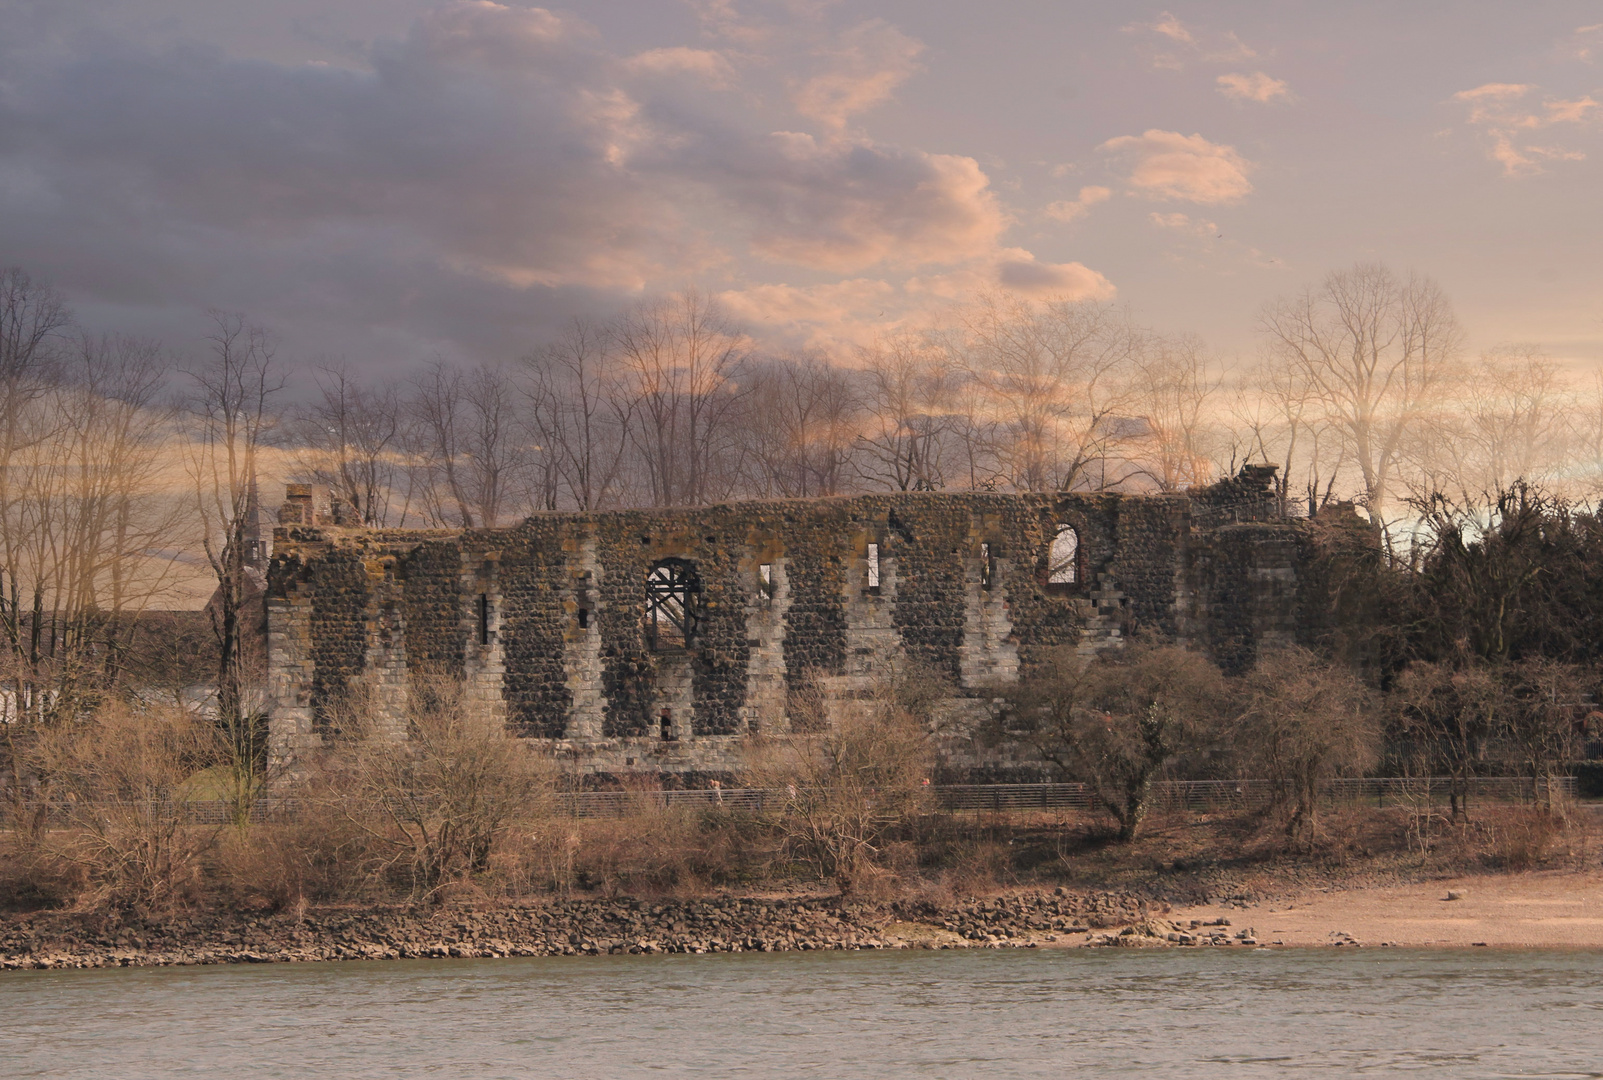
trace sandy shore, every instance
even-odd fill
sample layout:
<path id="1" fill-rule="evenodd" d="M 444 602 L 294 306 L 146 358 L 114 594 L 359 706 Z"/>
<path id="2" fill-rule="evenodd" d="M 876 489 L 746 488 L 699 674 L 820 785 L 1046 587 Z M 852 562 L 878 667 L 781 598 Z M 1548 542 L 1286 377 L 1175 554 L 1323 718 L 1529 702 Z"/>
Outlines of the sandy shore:
<path id="1" fill-rule="evenodd" d="M 1293 946 L 1330 946 L 1342 941 L 1366 946 L 1437 947 L 1558 947 L 1603 948 L 1603 872 L 1535 871 L 1518 874 L 1462 877 L 1426 883 L 1315 892 L 1274 902 L 1240 905 L 1178 907 L 1165 917 L 1174 921 L 1230 919 L 1232 933 L 1251 928 L 1260 943 Z M 1450 891 L 1461 898 L 1447 900 Z"/>

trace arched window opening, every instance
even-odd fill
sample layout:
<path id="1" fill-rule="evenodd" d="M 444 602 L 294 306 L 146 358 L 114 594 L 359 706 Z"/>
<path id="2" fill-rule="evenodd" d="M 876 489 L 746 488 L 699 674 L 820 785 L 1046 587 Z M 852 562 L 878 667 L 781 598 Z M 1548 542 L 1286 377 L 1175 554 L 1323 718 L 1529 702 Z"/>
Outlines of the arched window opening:
<path id="1" fill-rule="evenodd" d="M 1064 589 L 1078 584 L 1081 580 L 1080 559 L 1080 547 L 1078 533 L 1070 524 L 1059 524 L 1049 550 L 1047 584 Z"/>
<path id="2" fill-rule="evenodd" d="M 654 563 L 647 575 L 647 605 L 645 615 L 645 629 L 649 647 L 654 650 L 686 647 L 693 640 L 700 618 L 700 583 L 693 564 L 685 560 L 670 558 Z"/>

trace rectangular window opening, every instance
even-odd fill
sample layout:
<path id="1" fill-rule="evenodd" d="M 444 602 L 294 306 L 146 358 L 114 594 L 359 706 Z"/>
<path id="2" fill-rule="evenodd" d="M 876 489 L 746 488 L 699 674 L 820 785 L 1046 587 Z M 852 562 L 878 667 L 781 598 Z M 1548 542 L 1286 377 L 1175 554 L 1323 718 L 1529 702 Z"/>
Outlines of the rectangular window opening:
<path id="1" fill-rule="evenodd" d="M 772 564 L 765 563 L 758 566 L 758 580 L 759 592 L 764 600 L 772 600 L 774 593 L 774 586 L 772 568 Z"/>
<path id="2" fill-rule="evenodd" d="M 879 544 L 870 542 L 867 546 L 867 588 L 872 592 L 878 592 L 881 584 L 880 575 Z"/>
<path id="3" fill-rule="evenodd" d="M 992 558 L 989 544 L 983 541 L 980 545 L 980 575 L 982 588 L 991 589 L 993 575 Z"/>
<path id="4" fill-rule="evenodd" d="M 480 646 L 487 646 L 490 642 L 490 604 L 487 594 L 480 594 L 478 601 L 478 637 Z"/>
<path id="5" fill-rule="evenodd" d="M 578 624 L 581 629 L 588 629 L 589 625 L 589 609 L 580 607 L 577 612 Z"/>

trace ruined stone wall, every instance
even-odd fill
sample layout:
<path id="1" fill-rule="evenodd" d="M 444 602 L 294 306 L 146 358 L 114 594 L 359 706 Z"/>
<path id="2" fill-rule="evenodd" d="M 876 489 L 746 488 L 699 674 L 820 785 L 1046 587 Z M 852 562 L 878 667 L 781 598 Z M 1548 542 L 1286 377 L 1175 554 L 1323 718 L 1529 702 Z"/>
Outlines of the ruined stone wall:
<path id="1" fill-rule="evenodd" d="M 1264 521 L 1269 496 L 1261 478 L 1244 477 L 1229 488 L 1191 495 L 899 493 L 810 501 L 751 502 L 698 509 L 537 515 L 515 528 L 451 533 L 368 532 L 321 523 L 300 504 L 277 534 L 269 584 L 270 676 L 275 752 L 284 758 L 334 735 L 326 719 L 353 690 L 378 690 L 379 707 L 400 711 L 409 682 L 440 675 L 466 682 L 470 701 L 594 771 L 651 770 L 688 776 L 727 773 L 741 735 L 788 730 L 799 694 L 822 695 L 831 711 L 849 707 L 877 674 L 913 663 L 938 672 L 954 685 L 953 709 L 977 708 L 1055 647 L 1106 648 L 1139 629 L 1196 642 L 1233 669 L 1249 662 L 1259 643 L 1295 633 L 1301 545 L 1294 526 Z M 646 632 L 647 574 L 666 559 L 694 568 L 700 619 L 689 641 L 654 645 Z M 1079 541 L 1078 581 L 1048 584 L 1049 548 L 1061 525 L 1074 528 Z M 878 552 L 879 586 L 869 585 L 869 546 Z"/>

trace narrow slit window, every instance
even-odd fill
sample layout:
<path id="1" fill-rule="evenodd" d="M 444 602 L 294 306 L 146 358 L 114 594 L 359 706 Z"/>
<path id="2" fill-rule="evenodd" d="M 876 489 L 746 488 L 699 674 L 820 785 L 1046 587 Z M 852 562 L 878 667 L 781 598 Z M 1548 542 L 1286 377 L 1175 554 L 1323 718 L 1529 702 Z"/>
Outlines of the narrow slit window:
<path id="1" fill-rule="evenodd" d="M 1048 583 L 1054 585 L 1075 585 L 1080 579 L 1079 556 L 1079 539 L 1076 530 L 1070 525 L 1060 524 L 1050 547 Z"/>
<path id="2" fill-rule="evenodd" d="M 774 586 L 772 568 L 771 564 L 764 563 L 758 566 L 758 580 L 759 592 L 764 600 L 771 600 L 774 595 Z"/>
<path id="3" fill-rule="evenodd" d="M 980 580 L 982 588 L 990 590 L 992 583 L 992 559 L 990 545 L 983 541 L 980 545 Z"/>
<path id="4" fill-rule="evenodd" d="M 868 543 L 867 548 L 867 587 L 871 590 L 878 590 L 880 586 L 880 574 L 879 547 L 877 543 Z"/>
<path id="5" fill-rule="evenodd" d="M 490 641 L 490 606 L 488 594 L 480 594 L 478 601 L 478 639 L 481 646 L 489 645 Z"/>
<path id="6" fill-rule="evenodd" d="M 580 607 L 577 612 L 578 624 L 581 629 L 588 629 L 589 625 L 589 609 Z"/>

